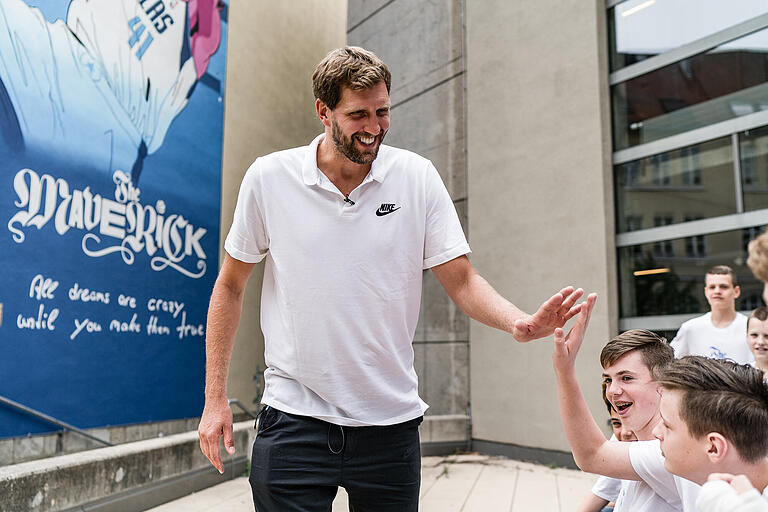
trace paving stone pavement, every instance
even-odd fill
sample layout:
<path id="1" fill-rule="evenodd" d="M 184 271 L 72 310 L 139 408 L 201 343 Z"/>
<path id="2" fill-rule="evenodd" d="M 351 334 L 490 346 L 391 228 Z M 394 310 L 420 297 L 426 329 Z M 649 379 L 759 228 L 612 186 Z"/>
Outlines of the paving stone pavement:
<path id="1" fill-rule="evenodd" d="M 422 461 L 422 483 L 420 497 L 420 512 L 572 512 L 591 488 L 597 476 L 574 470 L 548 467 L 530 463 L 482 455 L 453 455 L 444 457 L 424 457 Z M 254 512 L 247 478 L 240 477 L 151 509 L 150 512 Z M 347 495 L 341 487 L 333 504 L 333 512 L 347 512 Z"/>

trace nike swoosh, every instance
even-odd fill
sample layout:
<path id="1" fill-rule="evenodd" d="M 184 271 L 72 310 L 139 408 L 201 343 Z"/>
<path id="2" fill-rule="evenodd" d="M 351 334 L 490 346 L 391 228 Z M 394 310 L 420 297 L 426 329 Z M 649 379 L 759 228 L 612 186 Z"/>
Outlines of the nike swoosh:
<path id="1" fill-rule="evenodd" d="M 389 211 L 383 212 L 381 210 L 377 210 L 376 213 L 377 216 L 382 216 L 387 215 L 396 211 L 400 209 L 402 207 L 398 207 L 394 209 Z"/>

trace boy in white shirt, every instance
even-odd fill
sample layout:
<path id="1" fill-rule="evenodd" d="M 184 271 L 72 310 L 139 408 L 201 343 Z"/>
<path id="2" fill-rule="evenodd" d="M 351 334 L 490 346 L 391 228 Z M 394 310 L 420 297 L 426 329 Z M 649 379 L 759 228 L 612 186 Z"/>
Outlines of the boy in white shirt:
<path id="1" fill-rule="evenodd" d="M 666 341 L 649 331 L 632 330 L 621 334 L 607 343 L 601 352 L 600 359 L 603 370 L 603 382 L 605 386 L 605 396 L 622 421 L 623 426 L 631 430 L 640 441 L 653 439 L 652 430 L 659 420 L 659 405 L 660 397 L 657 386 L 652 377 L 653 370 L 671 363 L 674 359 L 673 351 Z M 680 510 L 680 499 L 675 493 L 659 494 L 653 487 L 635 478 L 623 483 L 616 499 L 615 511 L 650 512 L 671 512 Z M 564 372 L 558 375 L 558 396 L 562 395 L 561 384 L 579 390 L 574 373 L 569 376 Z M 588 316 L 582 314 L 572 332 L 584 330 Z M 591 295 L 583 309 L 591 311 L 595 298 Z M 608 442 L 601 432 L 599 441 L 617 445 L 636 444 Z M 604 475 L 621 479 L 621 476 Z M 587 470 L 602 475 L 600 471 Z M 594 420 L 588 415 L 595 428 Z M 578 454 L 574 448 L 574 458 Z"/>
<path id="2" fill-rule="evenodd" d="M 709 269 L 705 276 L 705 296 L 711 308 L 710 312 L 683 323 L 671 344 L 677 358 L 689 355 L 698 355 L 721 359 L 729 359 L 741 364 L 749 364 L 754 360 L 745 340 L 747 318 L 735 310 L 735 301 L 741 294 L 734 271 L 729 266 L 719 265 Z"/>
<path id="3" fill-rule="evenodd" d="M 557 380 L 561 418 L 577 464 L 585 471 L 621 479 L 642 481 L 671 504 L 678 500 L 678 506 L 686 512 L 693 512 L 700 487 L 711 473 L 744 474 L 760 492 L 768 487 L 768 438 L 765 434 L 765 427 L 768 423 L 768 389 L 764 383 L 762 372 L 746 365 L 694 356 L 678 359 L 653 373 L 661 392 L 660 421 L 652 431 L 657 440 L 632 443 L 612 443 L 607 441 L 592 418 L 581 393 L 573 368 L 595 300 L 591 295 L 576 324 L 566 337 L 562 329 L 556 329 L 553 359 Z M 645 507 L 631 507 L 632 512 L 650 510 Z"/>

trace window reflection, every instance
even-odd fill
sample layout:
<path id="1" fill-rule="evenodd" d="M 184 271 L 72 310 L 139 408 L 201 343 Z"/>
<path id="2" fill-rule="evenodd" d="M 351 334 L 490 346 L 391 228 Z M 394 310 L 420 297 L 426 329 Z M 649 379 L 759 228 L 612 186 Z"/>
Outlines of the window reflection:
<path id="1" fill-rule="evenodd" d="M 733 152 L 730 138 L 726 137 L 695 146 L 645 158 L 616 166 L 617 214 L 618 231 L 622 232 L 736 213 L 736 202 L 733 163 Z M 649 220 L 647 226 L 642 226 L 643 216 Z M 768 137 L 765 144 L 768 150 Z"/>
<path id="2" fill-rule="evenodd" d="M 619 268 L 621 301 L 620 308 L 622 317 L 704 313 L 709 310 L 703 291 L 704 285 L 704 274 L 711 266 L 722 264 L 732 267 L 736 273 L 742 290 L 742 302 L 737 302 L 737 309 L 750 309 L 758 302 L 763 286 L 752 274 L 746 264 L 744 249 L 745 229 L 726 232 L 683 238 L 627 247 L 619 248 Z M 753 230 L 757 233 L 761 232 L 763 226 L 756 226 Z M 668 245 L 670 250 L 656 250 Z"/>
<path id="3" fill-rule="evenodd" d="M 757 129 L 747 131 L 739 136 L 742 184 L 745 211 L 768 208 L 768 127 L 762 127 Z"/>
<path id="4" fill-rule="evenodd" d="M 721 46 L 713 50 L 658 69 L 614 86 L 612 92 L 614 119 L 614 145 L 617 150 L 663 138 L 729 119 L 768 109 L 768 28 Z"/>
<path id="5" fill-rule="evenodd" d="M 609 14 L 610 45 L 611 55 L 611 71 L 616 70 L 694 41 L 767 12 L 768 6 L 764 0 L 740 0 L 736 2 L 726 2 L 722 0 L 628 0 L 614 7 Z"/>

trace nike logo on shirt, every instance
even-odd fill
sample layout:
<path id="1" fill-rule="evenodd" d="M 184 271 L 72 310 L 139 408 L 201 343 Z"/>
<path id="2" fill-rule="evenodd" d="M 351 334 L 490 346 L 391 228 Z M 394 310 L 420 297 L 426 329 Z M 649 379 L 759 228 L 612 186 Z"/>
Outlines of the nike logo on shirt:
<path id="1" fill-rule="evenodd" d="M 376 216 L 382 216 L 387 215 L 402 208 L 400 207 L 395 208 L 396 204 L 390 204 L 382 203 L 376 212 Z"/>

